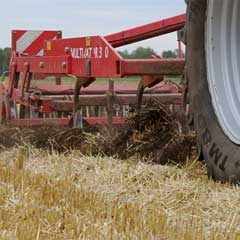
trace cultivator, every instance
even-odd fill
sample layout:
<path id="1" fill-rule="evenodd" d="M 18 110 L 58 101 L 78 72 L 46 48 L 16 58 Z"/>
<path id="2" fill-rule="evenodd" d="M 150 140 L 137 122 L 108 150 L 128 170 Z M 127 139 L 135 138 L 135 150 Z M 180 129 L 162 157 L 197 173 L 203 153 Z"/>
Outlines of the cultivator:
<path id="1" fill-rule="evenodd" d="M 61 31 L 12 31 L 12 52 L 9 79 L 1 81 L 0 92 L 0 123 L 19 125 L 38 125 L 46 123 L 52 123 L 82 127 L 84 123 L 93 124 L 107 123 L 108 125 L 124 123 L 128 111 L 131 106 L 137 106 L 138 109 L 150 99 L 175 106 L 183 104 L 183 86 L 169 80 L 173 76 L 183 76 L 185 61 L 182 57 L 181 38 L 178 38 L 179 48 L 179 57 L 175 59 L 162 59 L 156 55 L 149 59 L 125 59 L 117 52 L 115 48 L 172 32 L 181 31 L 185 23 L 185 14 L 174 17 L 103 37 L 97 36 L 63 39 Z M 98 78 L 109 78 L 109 84 L 101 83 Z M 128 77 L 129 82 L 114 81 L 114 79 Z M 133 83 L 130 78 L 134 76 L 139 77 L 139 83 Z"/>

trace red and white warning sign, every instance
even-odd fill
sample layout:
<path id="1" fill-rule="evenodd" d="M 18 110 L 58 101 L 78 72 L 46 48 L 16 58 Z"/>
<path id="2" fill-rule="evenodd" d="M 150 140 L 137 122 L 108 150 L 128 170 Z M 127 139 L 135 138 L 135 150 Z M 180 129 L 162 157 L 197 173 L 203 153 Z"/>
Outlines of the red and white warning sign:
<path id="1" fill-rule="evenodd" d="M 26 54 L 30 56 L 43 56 L 44 52 L 44 42 L 48 40 L 61 39 L 62 37 L 62 32 L 60 31 L 39 31 L 17 30 L 13 30 L 12 33 L 12 50 L 21 53 Z"/>

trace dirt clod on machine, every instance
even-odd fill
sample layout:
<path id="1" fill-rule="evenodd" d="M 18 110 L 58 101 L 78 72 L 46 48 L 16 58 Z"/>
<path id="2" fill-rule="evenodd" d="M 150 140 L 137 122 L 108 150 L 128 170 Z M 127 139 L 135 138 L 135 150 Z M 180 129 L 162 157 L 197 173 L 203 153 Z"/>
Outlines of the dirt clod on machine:
<path id="1" fill-rule="evenodd" d="M 163 164 L 171 162 L 178 163 L 182 163 L 196 155 L 195 138 L 194 133 L 183 134 L 178 130 L 179 123 L 172 113 L 164 106 L 156 102 L 149 102 L 140 112 L 138 111 L 133 112 L 128 118 L 127 124 L 123 126 L 112 134 L 107 128 L 101 130 L 100 134 L 96 135 L 94 143 L 99 152 L 102 152 L 110 156 L 116 155 L 124 159 L 128 158 L 132 156 L 137 156 L 142 159 L 153 162 Z"/>
<path id="2" fill-rule="evenodd" d="M 178 163 L 182 163 L 196 154 L 195 141 L 195 134 L 181 134 L 178 128 L 178 123 L 176 119 L 167 107 L 156 102 L 150 102 L 139 111 L 135 110 L 129 116 L 126 124 L 119 127 L 115 127 L 110 130 L 106 124 L 105 126 L 87 127 L 82 129 L 65 127 L 54 125 L 48 125 L 33 127 L 1 127 L 0 132 L 1 136 L 0 141 L 1 148 L 7 148 L 22 145 L 32 145 L 36 148 L 40 148 L 46 150 L 61 152 L 66 152 L 72 150 L 80 150 L 83 154 L 94 155 L 100 155 L 114 156 L 125 159 L 136 155 L 140 159 L 157 163 L 164 164 L 171 162 Z"/>

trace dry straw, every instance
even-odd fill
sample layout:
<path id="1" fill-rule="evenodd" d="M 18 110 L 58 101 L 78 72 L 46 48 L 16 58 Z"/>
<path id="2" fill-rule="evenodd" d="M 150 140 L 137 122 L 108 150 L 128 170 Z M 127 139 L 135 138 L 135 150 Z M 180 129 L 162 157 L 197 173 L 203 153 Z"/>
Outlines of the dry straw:
<path id="1" fill-rule="evenodd" d="M 240 229 L 240 191 L 239 187 L 215 183 L 207 179 L 205 168 L 201 162 L 187 161 L 184 166 L 164 166 L 141 162 L 134 158 L 125 161 L 114 159 L 110 157 L 84 157 L 77 150 L 67 154 L 49 153 L 47 151 L 37 150 L 27 146 L 23 149 L 15 148 L 10 151 L 5 151 L 0 154 L 1 163 L 0 172 L 0 233 L 1 239 L 239 239 Z M 23 165 L 16 162 L 23 158 Z"/>
<path id="2" fill-rule="evenodd" d="M 2 147 L 0 153 L 0 239 L 142 239 L 197 239 L 227 239 L 240 240 L 240 190 L 238 186 L 216 183 L 207 179 L 204 163 L 195 160 L 196 150 L 194 136 L 185 136 L 176 131 L 176 121 L 163 108 L 153 105 L 146 110 L 130 118 L 130 124 L 116 132 L 98 131 L 91 129 L 87 131 L 76 129 L 64 129 L 51 126 L 45 126 L 39 129 L 0 128 L 0 143 Z M 155 163 L 163 163 L 168 165 L 160 165 Z"/>

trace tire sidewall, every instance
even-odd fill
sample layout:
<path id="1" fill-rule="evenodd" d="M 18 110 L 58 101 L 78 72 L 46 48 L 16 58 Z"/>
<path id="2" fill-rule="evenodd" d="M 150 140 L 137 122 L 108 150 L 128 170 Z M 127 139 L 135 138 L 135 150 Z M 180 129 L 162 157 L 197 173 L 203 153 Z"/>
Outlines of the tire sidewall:
<path id="1" fill-rule="evenodd" d="M 207 73 L 205 53 L 205 24 L 206 18 L 207 0 L 188 0 L 187 19 L 187 68 L 187 73 L 190 102 L 190 111 L 193 116 L 195 129 L 197 134 L 197 138 L 198 148 L 201 150 L 207 165 L 208 175 L 216 180 L 224 181 L 239 182 L 240 178 L 240 147 L 229 140 L 229 139 L 224 133 L 218 123 L 216 115 L 213 108 L 210 94 L 207 79 Z"/>

